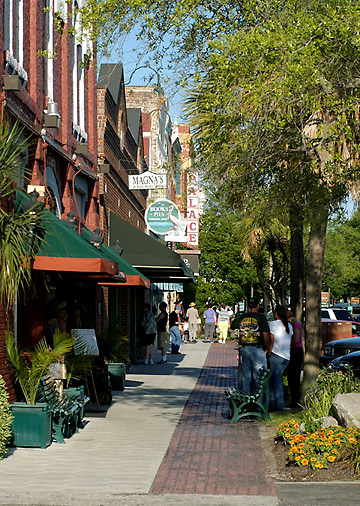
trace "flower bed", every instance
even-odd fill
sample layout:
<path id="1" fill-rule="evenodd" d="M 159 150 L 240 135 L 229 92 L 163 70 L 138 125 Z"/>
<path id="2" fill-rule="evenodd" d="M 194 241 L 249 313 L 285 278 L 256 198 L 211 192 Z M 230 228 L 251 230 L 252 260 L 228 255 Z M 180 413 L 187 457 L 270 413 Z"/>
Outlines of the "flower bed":
<path id="1" fill-rule="evenodd" d="M 346 465 L 353 467 L 355 472 L 358 473 L 358 466 L 357 462 L 360 449 L 360 430 L 352 427 L 334 427 L 322 428 L 310 433 L 300 433 L 298 423 L 294 420 L 289 420 L 278 425 L 276 433 L 276 441 L 290 446 L 287 456 L 288 461 L 288 465 L 296 465 L 302 467 L 308 467 L 314 470 L 326 469 L 328 465 L 340 460 Z"/>

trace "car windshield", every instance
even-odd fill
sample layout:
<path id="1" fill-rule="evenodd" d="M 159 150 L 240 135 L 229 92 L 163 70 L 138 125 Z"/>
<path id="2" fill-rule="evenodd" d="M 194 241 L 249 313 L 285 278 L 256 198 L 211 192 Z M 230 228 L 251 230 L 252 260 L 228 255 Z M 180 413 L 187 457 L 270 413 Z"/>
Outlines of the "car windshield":
<path id="1" fill-rule="evenodd" d="M 334 309 L 334 313 L 335 313 L 338 320 L 352 320 L 351 315 L 347 310 L 339 309 Z"/>

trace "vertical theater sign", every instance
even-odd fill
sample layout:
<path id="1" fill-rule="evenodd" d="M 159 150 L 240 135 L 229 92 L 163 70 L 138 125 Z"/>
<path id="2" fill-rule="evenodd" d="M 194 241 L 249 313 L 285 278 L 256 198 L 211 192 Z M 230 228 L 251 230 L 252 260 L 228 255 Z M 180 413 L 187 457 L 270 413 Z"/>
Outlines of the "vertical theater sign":
<path id="1" fill-rule="evenodd" d="M 187 242 L 189 246 L 198 246 L 199 234 L 199 177 L 197 171 L 189 171 L 187 177 Z"/>

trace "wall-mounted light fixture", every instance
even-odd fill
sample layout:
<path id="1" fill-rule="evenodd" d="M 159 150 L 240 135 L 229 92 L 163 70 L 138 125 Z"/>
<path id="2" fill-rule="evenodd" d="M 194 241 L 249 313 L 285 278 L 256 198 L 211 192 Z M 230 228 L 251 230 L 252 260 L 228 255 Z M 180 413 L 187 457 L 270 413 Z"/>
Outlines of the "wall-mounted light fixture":
<path id="1" fill-rule="evenodd" d="M 20 90 L 22 86 L 22 81 L 19 75 L 3 75 L 3 90 L 8 91 L 20 91 Z"/>
<path id="2" fill-rule="evenodd" d="M 99 173 L 105 174 L 109 174 L 110 170 L 110 164 L 99 164 L 98 167 Z"/>
<path id="3" fill-rule="evenodd" d="M 44 126 L 50 128 L 59 128 L 60 124 L 60 116 L 58 112 L 57 105 L 56 103 L 49 99 L 48 101 L 47 108 L 44 112 Z"/>
<path id="4" fill-rule="evenodd" d="M 86 154 L 88 150 L 88 146 L 87 143 L 76 143 L 75 149 L 75 153 L 78 154 L 84 155 Z"/>
<path id="5" fill-rule="evenodd" d="M 117 239 L 111 247 L 112 250 L 120 256 L 122 255 L 123 251 L 123 249 L 120 241 Z"/>
<path id="6" fill-rule="evenodd" d="M 102 244 L 104 240 L 104 238 L 101 234 L 101 232 L 99 228 L 96 228 L 92 234 L 89 238 L 89 242 L 99 249 L 100 249 Z"/>

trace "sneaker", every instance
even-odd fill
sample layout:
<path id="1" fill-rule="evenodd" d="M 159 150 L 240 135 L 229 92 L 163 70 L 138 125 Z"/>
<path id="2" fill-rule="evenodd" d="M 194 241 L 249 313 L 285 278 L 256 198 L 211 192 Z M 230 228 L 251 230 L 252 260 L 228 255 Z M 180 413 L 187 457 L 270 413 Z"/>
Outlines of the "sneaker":
<path id="1" fill-rule="evenodd" d="M 144 364 L 147 365 L 148 365 L 148 361 L 149 360 L 145 359 Z"/>
<path id="2" fill-rule="evenodd" d="M 156 363 L 158 364 L 167 364 L 167 360 L 161 360 Z"/>
<path id="3" fill-rule="evenodd" d="M 153 365 L 154 363 L 152 359 L 150 359 L 149 362 L 150 365 Z"/>

